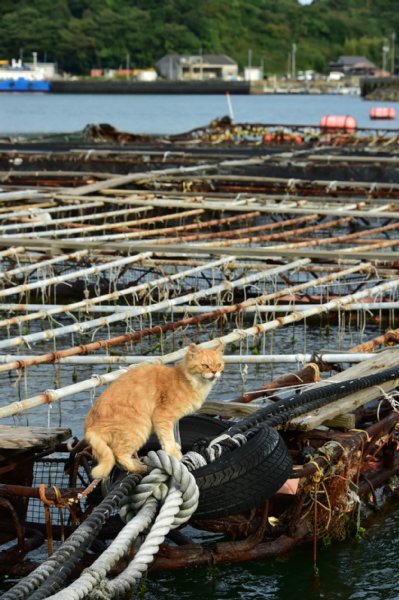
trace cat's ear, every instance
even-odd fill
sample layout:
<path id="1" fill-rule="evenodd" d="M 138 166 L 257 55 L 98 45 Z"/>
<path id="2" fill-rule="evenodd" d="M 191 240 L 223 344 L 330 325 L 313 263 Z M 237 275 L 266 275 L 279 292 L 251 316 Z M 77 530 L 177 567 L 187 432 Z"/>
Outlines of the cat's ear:
<path id="1" fill-rule="evenodd" d="M 217 345 L 213 348 L 216 350 L 219 350 L 222 354 L 224 350 L 224 344 L 220 339 L 217 341 Z"/>
<path id="2" fill-rule="evenodd" d="M 187 350 L 187 354 L 190 355 L 194 355 L 198 350 L 199 349 L 197 345 L 193 343 L 192 343 L 188 346 Z"/>

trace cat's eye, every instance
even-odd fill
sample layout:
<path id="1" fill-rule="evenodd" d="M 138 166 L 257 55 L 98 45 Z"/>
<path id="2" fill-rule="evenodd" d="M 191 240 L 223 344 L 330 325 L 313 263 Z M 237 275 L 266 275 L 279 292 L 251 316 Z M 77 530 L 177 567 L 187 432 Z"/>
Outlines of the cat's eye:
<path id="1" fill-rule="evenodd" d="M 203 363 L 200 365 L 204 368 L 209 368 L 208 364 L 204 363 Z"/>

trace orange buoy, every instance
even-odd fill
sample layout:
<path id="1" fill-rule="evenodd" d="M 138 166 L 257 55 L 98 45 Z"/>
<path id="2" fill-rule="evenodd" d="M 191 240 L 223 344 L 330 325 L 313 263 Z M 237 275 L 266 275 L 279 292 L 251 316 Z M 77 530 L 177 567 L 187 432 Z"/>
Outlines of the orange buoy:
<path id="1" fill-rule="evenodd" d="M 357 127 L 357 123 L 355 118 L 351 116 L 337 116 L 329 115 L 327 116 L 323 116 L 320 121 L 320 128 L 325 132 L 335 132 L 339 131 L 347 133 L 353 133 Z"/>
<path id="2" fill-rule="evenodd" d="M 395 119 L 396 117 L 396 110 L 392 107 L 373 107 L 370 111 L 370 118 L 373 119 Z"/>

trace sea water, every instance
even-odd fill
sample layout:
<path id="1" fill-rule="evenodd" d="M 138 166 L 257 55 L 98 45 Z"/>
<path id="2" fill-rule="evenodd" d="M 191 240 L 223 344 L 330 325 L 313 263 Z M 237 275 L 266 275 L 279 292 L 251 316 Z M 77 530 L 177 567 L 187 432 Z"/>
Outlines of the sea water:
<path id="1" fill-rule="evenodd" d="M 0 93 L 0 137 L 8 134 L 73 132 L 80 131 L 88 124 L 108 123 L 121 130 L 140 133 L 179 133 L 208 124 L 212 120 L 229 114 L 229 107 L 225 95 L 95 95 L 16 93 Z M 275 94 L 271 95 L 230 95 L 235 122 L 256 122 L 265 124 L 306 125 L 318 126 L 323 115 L 350 115 L 356 118 L 359 127 L 385 128 L 399 128 L 398 120 L 372 121 L 369 116 L 370 108 L 376 104 L 364 100 L 356 95 L 320 95 Z M 388 105 L 395 108 L 399 119 L 399 103 L 378 103 L 378 105 Z"/>
<path id="2" fill-rule="evenodd" d="M 317 556 L 318 575 L 314 573 L 313 548 L 309 546 L 294 549 L 288 554 L 272 560 L 151 574 L 142 591 L 145 600 L 172 599 L 205 600 L 295 600 L 300 598 L 307 600 L 399 600 L 399 511 L 397 503 L 376 514 L 362 539 L 335 543 L 327 547 L 319 542 Z M 208 123 L 213 119 L 229 113 L 225 96 L 166 96 L 13 94 L 0 94 L 0 135 L 80 131 L 89 123 L 109 123 L 119 129 L 133 132 L 152 133 L 179 133 Z M 245 122 L 318 125 L 321 116 L 330 114 L 355 116 L 360 127 L 398 128 L 398 121 L 376 122 L 369 119 L 369 109 L 375 104 L 362 100 L 359 96 L 339 95 L 314 96 L 308 95 L 274 95 L 270 96 L 231 96 L 235 121 Z M 75 399 L 63 408 L 62 426 L 73 426 L 73 433 L 80 436 L 83 417 L 75 413 L 80 401 Z M 225 375 L 227 387 L 224 391 L 226 399 L 237 395 L 237 385 L 231 385 L 233 373 Z M 82 367 L 78 380 L 90 377 L 90 367 Z M 9 579 L 0 584 L 0 590 L 8 588 L 13 583 Z M 41 392 L 46 386 L 41 377 L 36 384 Z M 389 103 L 399 114 L 399 103 Z M 30 424 L 38 424 L 38 417 L 32 416 Z"/>

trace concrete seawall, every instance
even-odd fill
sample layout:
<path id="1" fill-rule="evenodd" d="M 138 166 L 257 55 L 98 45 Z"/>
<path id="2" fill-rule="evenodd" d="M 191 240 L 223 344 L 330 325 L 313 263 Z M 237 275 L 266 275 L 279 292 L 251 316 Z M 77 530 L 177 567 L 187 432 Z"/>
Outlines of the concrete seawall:
<path id="1" fill-rule="evenodd" d="M 399 101 L 399 76 L 392 76 L 390 77 L 384 77 L 374 78 L 370 77 L 362 79 L 360 83 L 361 91 L 361 95 L 365 100 L 384 101 L 392 101 L 396 102 Z"/>
<path id="2" fill-rule="evenodd" d="M 263 92 L 263 82 L 257 82 L 258 86 L 251 82 L 207 81 L 156 81 L 152 82 L 120 81 L 78 80 L 76 81 L 62 80 L 56 80 L 51 82 L 51 93 L 58 94 L 219 94 L 228 92 L 232 94 L 246 94 L 259 93 L 259 84 L 261 83 Z"/>

